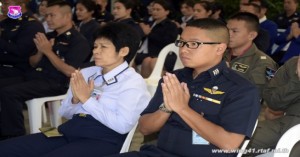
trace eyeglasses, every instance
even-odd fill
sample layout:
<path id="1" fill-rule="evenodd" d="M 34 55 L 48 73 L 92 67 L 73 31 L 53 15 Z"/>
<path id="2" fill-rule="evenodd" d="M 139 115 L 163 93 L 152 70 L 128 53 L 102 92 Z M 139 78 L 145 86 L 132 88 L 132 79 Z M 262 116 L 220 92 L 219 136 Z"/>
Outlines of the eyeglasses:
<path id="1" fill-rule="evenodd" d="M 197 49 L 200 45 L 209 44 L 209 45 L 214 44 L 222 44 L 219 42 L 204 42 L 190 41 L 176 40 L 175 42 L 175 46 L 180 47 L 184 47 L 186 45 L 187 48 L 193 49 Z"/>

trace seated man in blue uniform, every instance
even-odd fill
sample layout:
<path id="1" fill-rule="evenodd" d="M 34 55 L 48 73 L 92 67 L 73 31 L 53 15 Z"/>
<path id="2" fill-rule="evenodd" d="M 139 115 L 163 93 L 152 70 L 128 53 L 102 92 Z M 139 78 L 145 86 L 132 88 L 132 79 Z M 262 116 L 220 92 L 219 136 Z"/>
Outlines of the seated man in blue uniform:
<path id="1" fill-rule="evenodd" d="M 236 156 L 231 150 L 237 150 L 245 138 L 250 138 L 259 113 L 260 107 L 258 92 L 256 87 L 230 69 L 222 59 L 223 54 L 227 47 L 229 40 L 229 32 L 223 22 L 213 19 L 206 18 L 192 21 L 184 29 L 179 39 L 175 43 L 176 46 L 180 47 L 179 51 L 181 60 L 185 68 L 175 71 L 174 74 L 168 73 L 163 77 L 154 96 L 150 102 L 147 108 L 143 111 L 139 120 L 139 130 L 145 135 L 160 131 L 157 146 L 151 145 L 143 145 L 139 152 L 131 152 L 123 154 L 114 155 L 112 156 L 137 157 L 181 157 Z M 212 152 L 217 148 L 220 152 Z"/>
<path id="2" fill-rule="evenodd" d="M 24 78 L 12 81 L 8 78 L 0 79 L 0 103 L 1 107 L 0 118 L 0 140 L 3 139 L 23 135 L 25 134 L 24 119 L 22 111 L 24 102 L 31 99 L 35 98 L 65 94 L 69 86 L 69 78 L 74 71 L 86 60 L 90 53 L 90 46 L 84 37 L 73 27 L 72 18 L 72 12 L 71 8 L 67 2 L 54 0 L 54 3 L 48 3 L 46 19 L 50 29 L 56 30 L 46 35 L 40 32 L 35 35 L 34 42 L 38 51 L 29 58 L 32 67 L 24 74 Z"/>
<path id="3" fill-rule="evenodd" d="M 62 103 L 59 113 L 66 118 L 70 120 L 58 127 L 58 131 L 63 135 L 62 137 L 48 138 L 41 133 L 34 134 L 0 142 L 0 156 L 36 157 L 63 157 L 67 156 L 74 157 L 80 157 L 84 156 L 91 157 L 97 157 L 111 154 L 115 154 L 119 152 L 128 133 L 134 126 L 137 122 L 141 112 L 145 109 L 150 100 L 150 95 L 147 89 L 144 79 L 132 68 L 128 64 L 135 55 L 139 45 L 140 40 L 137 32 L 128 25 L 120 23 L 111 23 L 102 27 L 99 31 L 94 45 L 93 54 L 96 66 L 87 68 L 80 71 L 76 70 L 72 75 L 70 83 L 70 88 L 68 92 L 67 97 Z"/>

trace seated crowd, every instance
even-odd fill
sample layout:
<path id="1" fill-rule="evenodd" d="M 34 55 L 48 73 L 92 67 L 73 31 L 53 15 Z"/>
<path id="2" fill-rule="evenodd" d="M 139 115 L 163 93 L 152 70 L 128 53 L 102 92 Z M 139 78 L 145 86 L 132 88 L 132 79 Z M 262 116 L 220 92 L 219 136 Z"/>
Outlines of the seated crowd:
<path id="1" fill-rule="evenodd" d="M 281 136 L 290 128 L 300 123 L 300 59 L 298 51 L 300 47 L 300 15 L 297 11 L 298 0 L 282 0 L 284 11 L 272 21 L 266 17 L 270 2 L 266 0 L 242 0 L 236 13 L 225 19 L 223 5 L 217 2 L 206 0 L 115 0 L 111 2 L 106 0 L 42 0 L 37 4 L 29 0 L 1 0 L 0 27 L 0 156 L 48 157 L 65 156 L 100 156 L 149 157 L 162 156 L 166 157 L 227 156 L 235 156 L 245 140 L 250 139 L 247 149 L 274 149 Z M 26 134 L 24 123 L 23 109 L 25 101 L 37 98 L 66 94 L 68 95 L 62 102 L 58 113 L 67 120 L 57 128 L 61 137 L 49 138 L 42 133 Z M 179 48 L 179 57 L 184 67 L 174 71 L 175 59 L 171 52 L 167 55 L 162 74 L 155 93 L 151 99 L 144 79 L 149 77 L 155 67 L 160 51 L 166 46 L 173 43 Z M 145 136 L 154 135 L 157 143 L 151 144 L 145 140 L 139 151 L 118 154 L 128 133 L 137 123 L 140 132 Z M 249 152 L 243 156 L 255 156 L 264 152 Z M 223 150 L 217 154 L 212 151 L 216 149 Z M 280 34 L 277 29 L 285 29 Z M 257 127 L 254 126 L 259 119 Z M 260 117 L 261 112 L 265 117 Z"/>

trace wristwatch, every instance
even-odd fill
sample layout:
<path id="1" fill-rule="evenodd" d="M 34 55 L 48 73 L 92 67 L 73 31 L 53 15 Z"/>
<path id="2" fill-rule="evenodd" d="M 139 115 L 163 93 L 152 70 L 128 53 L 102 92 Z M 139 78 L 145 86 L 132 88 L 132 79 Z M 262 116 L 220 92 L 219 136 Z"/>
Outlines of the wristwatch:
<path id="1" fill-rule="evenodd" d="M 164 112 L 167 113 L 172 113 L 172 111 L 166 108 L 163 102 L 159 107 L 159 110 Z"/>

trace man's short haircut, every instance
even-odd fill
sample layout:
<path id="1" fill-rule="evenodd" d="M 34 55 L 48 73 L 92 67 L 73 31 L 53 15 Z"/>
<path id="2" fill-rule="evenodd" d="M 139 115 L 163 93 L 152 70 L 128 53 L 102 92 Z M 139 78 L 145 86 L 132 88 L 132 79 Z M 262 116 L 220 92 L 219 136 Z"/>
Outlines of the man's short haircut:
<path id="1" fill-rule="evenodd" d="M 228 21 L 233 20 L 244 21 L 246 22 L 246 26 L 249 31 L 252 31 L 259 32 L 260 27 L 259 22 L 259 20 L 257 16 L 251 13 L 245 12 L 239 12 L 235 14 L 228 19 Z"/>
<path id="2" fill-rule="evenodd" d="M 134 9 L 136 4 L 135 3 L 133 0 L 117 0 L 115 1 L 114 2 L 114 3 L 118 2 L 123 4 L 124 5 L 126 9 Z"/>
<path id="3" fill-rule="evenodd" d="M 271 3 L 267 0 L 251 0 L 250 3 L 254 3 L 259 5 L 261 8 L 264 8 L 268 9 L 269 7 L 269 3 Z"/>
<path id="4" fill-rule="evenodd" d="M 202 29 L 208 32 L 207 36 L 213 40 L 215 40 L 211 42 L 219 42 L 227 44 L 229 43 L 229 31 L 226 25 L 222 21 L 210 18 L 204 18 L 195 20 L 192 21 L 187 23 L 187 27 L 195 27 L 201 29 Z"/>
<path id="5" fill-rule="evenodd" d="M 46 7 L 59 6 L 60 8 L 64 7 L 69 8 L 67 9 L 71 12 L 69 13 L 72 13 L 72 6 L 69 2 L 62 0 L 48 0 L 48 6 Z"/>
<path id="6" fill-rule="evenodd" d="M 119 52 L 121 48 L 127 47 L 129 48 L 129 52 L 127 56 L 124 57 L 124 61 L 125 59 L 129 64 L 134 57 L 139 47 L 140 41 L 141 40 L 139 36 L 137 31 L 135 30 L 130 26 L 126 24 L 118 22 L 109 22 L 109 23 L 99 28 L 98 32 L 96 34 L 96 38 L 94 39 L 104 38 L 109 40 L 112 42 L 116 49 L 117 53 Z"/>

